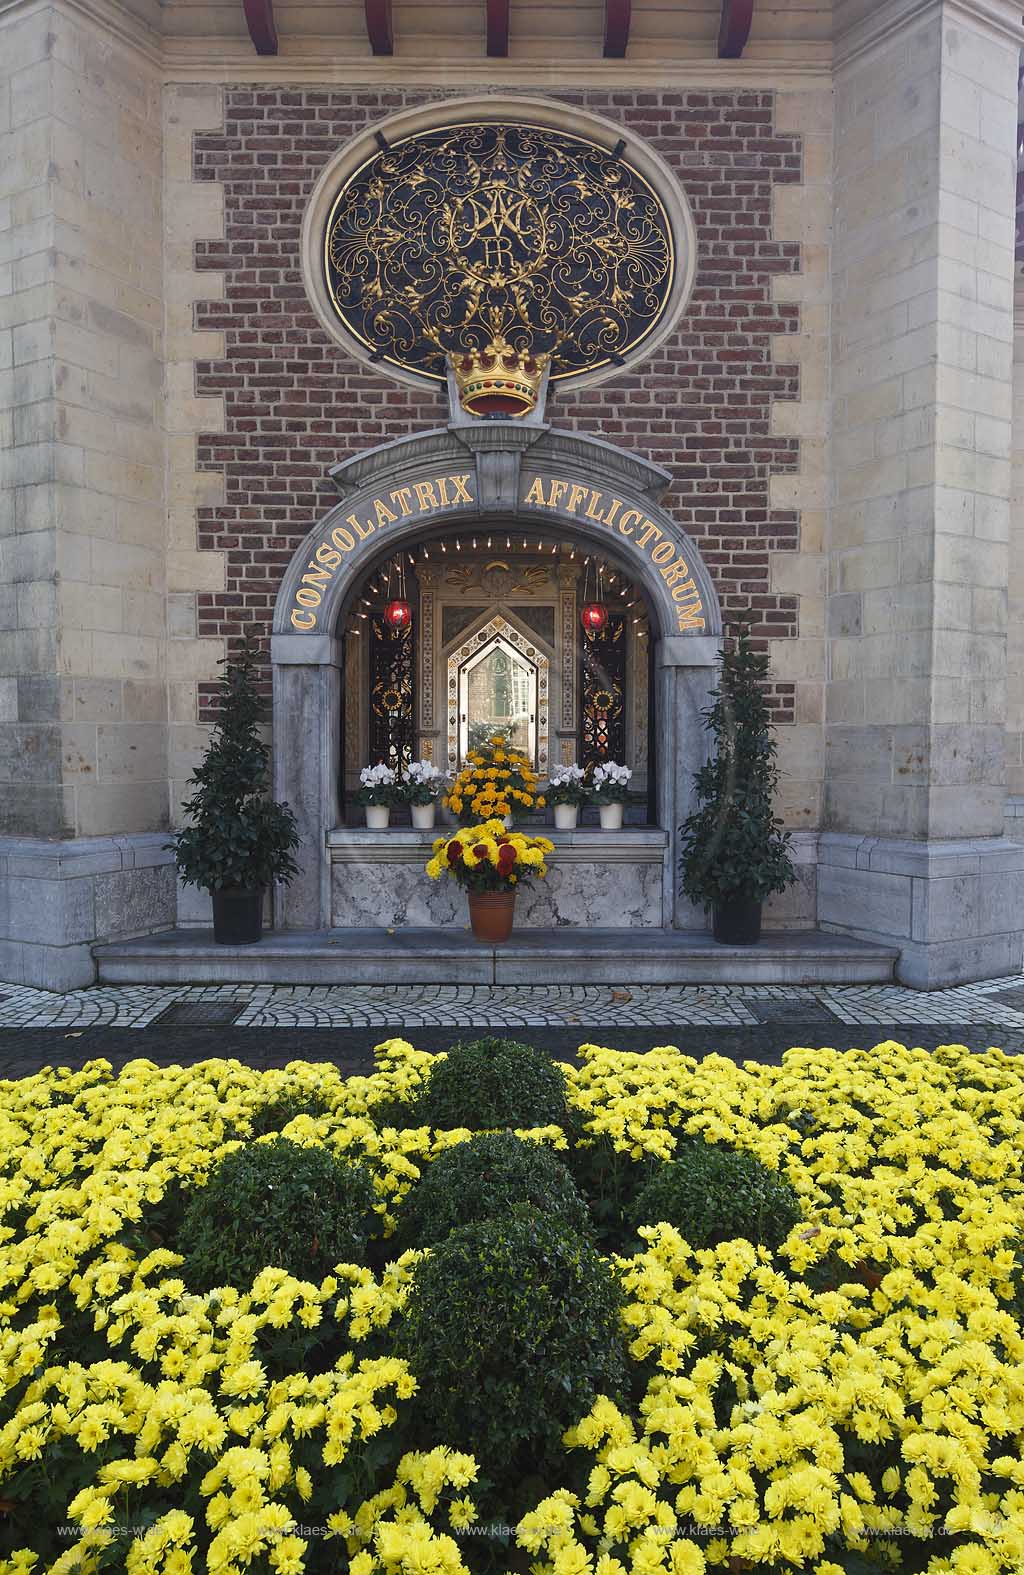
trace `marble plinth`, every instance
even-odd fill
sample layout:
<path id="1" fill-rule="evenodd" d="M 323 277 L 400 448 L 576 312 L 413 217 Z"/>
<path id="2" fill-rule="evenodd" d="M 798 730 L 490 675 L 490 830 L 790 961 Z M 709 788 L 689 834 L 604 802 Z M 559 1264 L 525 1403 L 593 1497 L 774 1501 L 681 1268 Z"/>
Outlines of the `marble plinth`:
<path id="1" fill-rule="evenodd" d="M 658 829 L 628 828 L 616 833 L 588 829 L 566 832 L 544 828 L 543 832 L 555 845 L 547 877 L 520 891 L 516 901 L 516 928 L 556 929 L 566 927 L 601 929 L 661 928 L 664 923 L 664 869 L 669 837 Z M 424 869 L 439 831 L 423 832 L 402 827 L 383 832 L 343 827 L 330 833 L 327 840 L 331 874 L 331 923 L 334 928 L 394 927 L 459 927 L 468 923 L 466 892 L 449 877 L 431 881 Z"/>

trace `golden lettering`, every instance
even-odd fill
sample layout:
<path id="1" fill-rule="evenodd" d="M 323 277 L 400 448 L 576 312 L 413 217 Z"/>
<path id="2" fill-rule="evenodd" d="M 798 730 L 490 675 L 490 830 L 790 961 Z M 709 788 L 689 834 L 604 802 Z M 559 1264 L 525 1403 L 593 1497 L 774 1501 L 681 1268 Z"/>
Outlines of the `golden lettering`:
<path id="1" fill-rule="evenodd" d="M 322 600 L 321 594 L 316 588 L 300 586 L 295 593 L 295 600 L 302 607 L 318 607 Z"/>
<path id="2" fill-rule="evenodd" d="M 665 541 L 661 541 L 658 545 L 653 548 L 651 554 L 652 562 L 660 564 L 667 562 L 673 556 L 675 549 L 671 542 Z"/>
<path id="3" fill-rule="evenodd" d="M 412 492 L 410 488 L 403 487 L 391 490 L 390 497 L 392 501 L 397 501 L 403 515 L 408 516 L 413 513 L 411 504 Z"/>
<path id="4" fill-rule="evenodd" d="M 436 478 L 441 507 L 448 507 L 450 502 L 447 491 L 447 478 L 443 476 Z"/>
<path id="5" fill-rule="evenodd" d="M 599 510 L 595 513 L 595 505 L 599 503 L 602 496 L 602 492 L 594 490 L 591 493 L 586 512 L 587 517 L 591 518 L 600 523 L 604 523 L 604 516 Z"/>
<path id="6" fill-rule="evenodd" d="M 661 530 L 648 519 L 644 520 L 644 528 L 642 534 L 637 539 L 637 545 L 641 548 L 645 548 L 652 536 L 660 541 L 662 534 Z"/>
<path id="7" fill-rule="evenodd" d="M 369 521 L 366 522 L 366 529 L 362 526 L 353 513 L 346 517 L 347 523 L 351 525 L 356 534 L 360 540 L 364 540 L 375 531 L 375 526 Z"/>
<path id="8" fill-rule="evenodd" d="M 567 506 L 568 511 L 574 513 L 578 510 L 580 504 L 589 492 L 589 488 L 574 484 L 570 488 L 569 500 Z"/>
<path id="9" fill-rule="evenodd" d="M 680 602 L 694 599 L 699 600 L 699 594 L 693 580 L 690 579 L 676 586 L 672 591 L 673 601 Z"/>
<path id="10" fill-rule="evenodd" d="M 292 610 L 290 617 L 292 625 L 297 629 L 303 632 L 307 632 L 315 627 L 317 621 L 316 614 L 310 611 L 305 612 Z"/>
<path id="11" fill-rule="evenodd" d="M 670 587 L 674 585 L 681 579 L 689 575 L 688 566 L 683 558 L 679 557 L 669 566 L 661 569 L 660 573 Z"/>
<path id="12" fill-rule="evenodd" d="M 425 512 L 436 510 L 439 506 L 432 481 L 413 483 L 420 511 Z"/>
<path id="13" fill-rule="evenodd" d="M 610 502 L 608 513 L 605 522 L 609 527 L 612 527 L 619 511 L 623 505 L 621 499 L 615 498 Z"/>
<path id="14" fill-rule="evenodd" d="M 374 499 L 374 507 L 376 514 L 377 526 L 381 527 L 387 524 L 396 522 L 397 517 L 387 506 L 381 499 Z"/>
<path id="15" fill-rule="evenodd" d="M 705 624 L 704 618 L 697 615 L 703 612 L 702 603 L 698 600 L 693 606 L 686 608 L 679 608 L 677 614 L 677 626 L 680 632 L 684 631 L 688 628 L 704 628 Z"/>
<path id="16" fill-rule="evenodd" d="M 335 546 L 343 553 L 353 550 L 355 546 L 355 541 L 352 535 L 344 527 L 338 526 L 332 532 L 331 539 Z"/>
<path id="17" fill-rule="evenodd" d="M 568 489 L 568 483 L 553 478 L 550 485 L 550 493 L 548 506 L 552 508 L 557 508 Z"/>
<path id="18" fill-rule="evenodd" d="M 303 583 L 318 585 L 324 584 L 330 577 L 330 570 L 323 567 L 318 568 L 314 559 L 307 566 L 308 572 L 302 576 Z"/>
<path id="19" fill-rule="evenodd" d="M 528 491 L 524 501 L 528 504 L 532 503 L 546 508 L 548 505 L 544 495 L 543 479 L 539 476 L 535 478 Z"/>
<path id="20" fill-rule="evenodd" d="M 622 517 L 618 524 L 619 533 L 632 538 L 634 524 L 642 520 L 643 517 L 642 512 L 634 509 L 626 512 Z"/>
<path id="21" fill-rule="evenodd" d="M 452 502 L 457 503 L 463 502 L 471 504 L 475 501 L 467 488 L 467 484 L 470 480 L 470 473 L 459 475 L 453 475 L 448 478 L 456 489 Z"/>
<path id="22" fill-rule="evenodd" d="M 318 548 L 315 555 L 316 560 L 332 572 L 338 568 L 343 555 L 324 541 Z"/>

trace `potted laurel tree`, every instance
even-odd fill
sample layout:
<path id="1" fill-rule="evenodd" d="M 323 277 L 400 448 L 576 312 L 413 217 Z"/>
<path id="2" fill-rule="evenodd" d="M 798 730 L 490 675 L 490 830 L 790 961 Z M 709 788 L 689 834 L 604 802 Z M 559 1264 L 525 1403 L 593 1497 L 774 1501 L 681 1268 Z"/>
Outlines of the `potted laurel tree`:
<path id="1" fill-rule="evenodd" d="M 783 891 L 797 879 L 789 854 L 790 835 L 774 812 L 773 803 L 779 777 L 765 686 L 770 659 L 753 648 L 747 623 L 739 624 L 734 648 L 721 651 L 720 682 L 711 706 L 702 713 L 705 727 L 715 738 L 715 753 L 694 775 L 698 806 L 681 828 L 682 890 L 691 900 L 713 911 L 713 938 L 722 944 L 753 945 L 760 939 L 762 903 L 768 895 Z"/>
<path id="2" fill-rule="evenodd" d="M 555 851 L 549 839 L 506 831 L 503 820 L 492 818 L 481 824 L 464 828 L 450 838 L 442 837 L 433 842 L 433 855 L 426 865 L 427 875 L 436 880 L 446 873 L 467 890 L 472 933 L 476 940 L 491 944 L 507 941 L 512 933 L 516 891 L 533 878 L 544 878 L 547 873 L 546 855 Z"/>
<path id="3" fill-rule="evenodd" d="M 554 809 L 554 824 L 557 829 L 571 830 L 576 828 L 580 806 L 587 800 L 584 769 L 575 763 L 560 765 L 551 771 L 546 800 Z"/>
<path id="4" fill-rule="evenodd" d="M 255 678 L 260 655 L 254 641 L 247 637 L 235 657 L 224 660 L 219 697 L 219 714 L 204 758 L 189 780 L 195 791 L 182 805 L 190 823 L 178 831 L 170 843 L 182 881 L 211 892 L 215 942 L 222 944 L 253 944 L 261 938 L 263 892 L 274 881 L 288 882 L 298 870 L 290 851 L 299 845 L 296 822 L 289 805 L 268 798 L 269 750 L 258 731 L 263 708 Z"/>
<path id="5" fill-rule="evenodd" d="M 430 829 L 434 828 L 437 800 L 444 786 L 444 773 L 429 760 L 411 761 L 405 769 L 401 790 L 405 801 L 409 803 L 413 828 Z"/>
<path id="6" fill-rule="evenodd" d="M 591 787 L 588 796 L 590 801 L 598 805 L 602 829 L 618 830 L 622 827 L 624 805 L 628 798 L 628 784 L 633 773 L 627 766 L 613 762 L 605 762 L 594 767 Z"/>
<path id="7" fill-rule="evenodd" d="M 365 767 L 360 772 L 360 787 L 354 796 L 357 803 L 365 807 L 366 824 L 369 829 L 386 829 L 389 824 L 391 806 L 400 801 L 401 793 L 395 770 L 384 763 Z"/>

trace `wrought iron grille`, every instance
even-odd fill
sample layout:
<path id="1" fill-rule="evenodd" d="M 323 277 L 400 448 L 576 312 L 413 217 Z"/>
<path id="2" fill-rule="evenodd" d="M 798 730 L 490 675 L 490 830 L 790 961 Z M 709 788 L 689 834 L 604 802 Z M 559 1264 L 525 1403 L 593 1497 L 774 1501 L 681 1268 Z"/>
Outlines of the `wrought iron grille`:
<path id="1" fill-rule="evenodd" d="M 671 226 L 660 199 L 625 157 L 578 137 L 522 123 L 456 125 L 418 133 L 384 148 L 352 174 L 333 204 L 324 232 L 324 274 L 335 312 L 352 334 L 386 361 L 429 378 L 445 379 L 445 353 L 484 350 L 497 332 L 520 351 L 551 354 L 553 378 L 570 377 L 626 356 L 658 323 L 671 293 L 675 264 Z"/>
<path id="2" fill-rule="evenodd" d="M 584 631 L 581 658 L 581 765 L 588 766 L 611 760 L 624 763 L 626 751 L 625 702 L 626 676 L 627 620 L 624 614 L 611 612 L 604 628 L 599 631 Z"/>
<path id="3" fill-rule="evenodd" d="M 379 612 L 369 618 L 369 757 L 372 764 L 384 763 L 398 770 L 412 759 L 414 740 L 415 673 L 415 643 L 412 627 L 392 629 Z"/>

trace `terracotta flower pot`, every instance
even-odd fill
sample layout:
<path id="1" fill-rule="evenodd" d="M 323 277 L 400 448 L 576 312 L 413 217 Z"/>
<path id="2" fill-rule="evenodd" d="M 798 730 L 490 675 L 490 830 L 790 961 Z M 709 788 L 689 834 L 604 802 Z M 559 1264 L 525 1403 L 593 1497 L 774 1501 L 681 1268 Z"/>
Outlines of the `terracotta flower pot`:
<path id="1" fill-rule="evenodd" d="M 467 892 L 472 933 L 476 940 L 490 944 L 495 944 L 507 941 L 512 934 L 516 893 L 510 890 L 495 892 Z"/>

